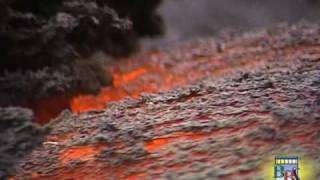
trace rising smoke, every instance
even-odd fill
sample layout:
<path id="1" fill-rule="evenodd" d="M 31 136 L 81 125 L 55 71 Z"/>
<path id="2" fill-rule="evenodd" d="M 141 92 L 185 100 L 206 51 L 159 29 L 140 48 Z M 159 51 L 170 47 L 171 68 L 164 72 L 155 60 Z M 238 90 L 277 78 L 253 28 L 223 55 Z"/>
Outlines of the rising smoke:
<path id="1" fill-rule="evenodd" d="M 182 40 L 188 40 L 197 37 L 205 37 L 214 35 L 226 29 L 239 29 L 248 30 L 269 27 L 279 23 L 292 23 L 303 20 L 314 21 L 319 19 L 320 15 L 320 2 L 317 0 L 165 0 L 161 7 L 160 12 L 165 22 L 167 30 L 166 36 L 156 41 L 151 40 L 146 43 L 146 46 L 151 45 L 159 47 L 164 44 L 170 44 L 179 42 Z"/>
<path id="2" fill-rule="evenodd" d="M 163 22 L 156 11 L 163 0 L 51 0 L 44 2 L 40 0 L 0 0 L 0 103 L 0 107 L 10 105 L 21 100 L 36 99 L 40 97 L 63 93 L 69 93 L 73 91 L 91 93 L 98 92 L 102 86 L 112 85 L 111 76 L 106 73 L 104 64 L 91 57 L 97 52 L 102 52 L 109 56 L 118 57 L 125 57 L 139 49 L 139 37 L 152 36 L 163 33 Z"/>
<path id="3" fill-rule="evenodd" d="M 104 77 L 103 68 L 99 70 L 90 57 L 94 51 L 102 51 L 109 55 L 120 56 L 127 55 L 138 48 L 137 38 L 163 34 L 166 27 L 166 35 L 157 39 L 151 39 L 145 43 L 145 47 L 158 47 L 167 44 L 171 45 L 182 41 L 199 37 L 211 36 L 229 28 L 253 29 L 266 27 L 283 22 L 293 23 L 302 19 L 317 20 L 320 16 L 320 3 L 316 0 L 270 0 L 266 1 L 258 0 L 158 0 L 68 0 L 48 1 L 51 3 L 44 3 L 38 0 L 0 0 L 0 78 L 0 82 L 7 85 L 0 86 L 0 95 L 7 98 L 12 96 L 16 97 L 18 93 L 11 94 L 11 92 L 27 91 L 29 93 L 20 93 L 21 96 L 30 96 L 27 94 L 44 94 L 54 92 L 68 91 L 72 89 L 79 89 L 90 92 L 97 92 L 101 86 L 110 85 L 110 77 Z M 40 93 L 35 93 L 32 89 L 41 89 Z M 29 72 L 16 72 L 22 69 Z M 41 83 L 26 83 L 32 81 Z"/>

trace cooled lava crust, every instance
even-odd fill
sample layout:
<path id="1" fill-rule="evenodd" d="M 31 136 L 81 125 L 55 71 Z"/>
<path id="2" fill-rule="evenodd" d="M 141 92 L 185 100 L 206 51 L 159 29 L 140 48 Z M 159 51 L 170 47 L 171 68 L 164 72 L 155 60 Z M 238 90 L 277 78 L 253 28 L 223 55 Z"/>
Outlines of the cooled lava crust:
<path id="1" fill-rule="evenodd" d="M 14 165 L 22 158 L 34 148 L 40 145 L 43 140 L 46 133 L 48 129 L 37 126 L 32 124 L 33 115 L 31 111 L 27 109 L 11 107 L 6 108 L 0 108 L 0 178 L 1 180 L 10 175 L 14 174 Z"/>
<path id="2" fill-rule="evenodd" d="M 32 179 L 36 180 L 61 179 L 215 179 L 262 179 L 261 169 L 267 158 L 279 154 L 295 154 L 312 159 L 315 167 L 320 167 L 320 25 L 300 24 L 293 26 L 283 26 L 256 33 L 245 33 L 239 36 L 209 40 L 181 46 L 169 51 L 159 52 L 159 57 L 167 52 L 167 60 L 171 61 L 174 69 L 183 64 L 192 64 L 206 72 L 207 77 L 180 88 L 166 92 L 154 94 L 145 94 L 135 99 L 127 99 L 108 104 L 106 109 L 78 114 L 63 113 L 51 125 L 53 129 L 43 144 L 30 155 L 16 168 L 18 173 L 13 179 Z"/>

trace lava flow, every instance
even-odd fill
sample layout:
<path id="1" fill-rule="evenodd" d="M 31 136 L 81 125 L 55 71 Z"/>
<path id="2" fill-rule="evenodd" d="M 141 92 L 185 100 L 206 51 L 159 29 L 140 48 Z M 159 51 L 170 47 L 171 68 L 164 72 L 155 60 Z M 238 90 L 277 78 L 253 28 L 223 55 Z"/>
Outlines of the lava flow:
<path id="1" fill-rule="evenodd" d="M 161 63 L 161 59 L 154 61 L 146 61 L 138 59 L 130 59 L 126 61 L 128 62 L 121 63 L 111 68 L 112 75 L 113 79 L 113 85 L 110 87 L 106 87 L 102 89 L 99 95 L 80 95 L 72 99 L 70 105 L 72 112 L 85 112 L 91 110 L 101 110 L 105 108 L 107 102 L 120 100 L 125 97 L 137 98 L 141 93 L 148 93 L 168 90 L 175 87 L 180 86 L 198 78 L 203 76 L 205 74 L 196 69 L 182 70 L 180 69 L 177 73 L 177 69 L 173 69 Z M 147 57 L 152 59 L 152 55 Z M 144 63 L 141 66 L 141 62 Z"/>
<path id="2" fill-rule="evenodd" d="M 123 180 L 150 179 L 249 179 L 253 177 L 263 179 L 263 169 L 273 168 L 268 159 L 278 154 L 293 154 L 312 159 L 315 167 L 319 167 L 320 131 L 319 115 L 320 111 L 319 91 L 320 87 L 320 41 L 316 40 L 320 33 L 320 26 L 295 26 L 279 29 L 270 34 L 266 32 L 244 36 L 225 42 L 223 49 L 219 48 L 210 41 L 190 44 L 168 51 L 158 51 L 123 61 L 109 68 L 113 75 L 113 86 L 104 88 L 98 96 L 84 95 L 73 97 L 69 102 L 69 108 L 74 112 L 83 112 L 95 109 L 101 109 L 92 113 L 76 113 L 72 116 L 60 116 L 51 126 L 52 130 L 41 147 L 33 151 L 17 168 L 16 180 L 26 178 L 35 180 L 66 179 L 118 179 Z M 106 108 L 104 103 L 121 99 L 126 96 L 137 98 L 117 102 Z M 156 92 L 170 90 L 163 93 L 148 94 L 138 97 L 142 92 Z M 301 174 L 301 179 L 316 179 L 309 175 Z M 301 166 L 300 172 L 307 172 L 306 166 Z M 265 179 L 270 179 L 274 174 L 268 173 Z M 188 83 L 192 84 L 176 88 Z M 315 169 L 314 174 L 320 175 Z"/>
<path id="3" fill-rule="evenodd" d="M 127 59 L 121 60 L 114 64 L 106 67 L 106 71 L 111 72 L 113 80 L 113 85 L 103 88 L 98 95 L 82 94 L 70 97 L 62 96 L 51 99 L 37 101 L 28 105 L 35 112 L 36 122 L 44 124 L 52 118 L 56 117 L 63 109 L 69 109 L 75 113 L 86 112 L 92 110 L 103 110 L 108 102 L 121 100 L 126 97 L 136 98 L 143 93 L 150 93 L 166 91 L 179 87 L 211 75 L 218 77 L 240 70 L 249 69 L 265 62 L 260 59 L 276 56 L 276 51 L 264 52 L 257 51 L 251 54 L 245 54 L 247 50 L 238 45 L 243 42 L 233 41 L 222 49 L 219 44 L 210 39 L 209 40 L 183 44 L 179 47 L 164 51 L 157 50 L 138 56 Z M 254 42 L 261 40 L 259 38 L 248 41 L 247 46 Z M 295 50 L 288 47 L 288 53 Z M 244 42 L 242 46 L 246 46 Z M 232 58 L 233 55 L 237 58 Z"/>
<path id="4" fill-rule="evenodd" d="M 102 88 L 102 89 L 98 95 L 84 94 L 73 96 L 69 96 L 63 95 L 50 98 L 46 98 L 24 105 L 34 110 L 35 115 L 35 122 L 41 124 L 45 124 L 51 119 L 57 116 L 65 109 L 69 109 L 75 113 L 86 112 L 92 110 L 103 110 L 108 102 L 121 100 L 126 97 L 136 98 L 142 93 L 149 93 L 165 91 L 175 88 L 204 77 L 205 76 L 223 70 L 226 64 L 217 57 L 213 59 L 211 55 L 217 51 L 213 42 L 209 41 L 200 45 L 196 43 L 192 45 L 187 45 L 182 48 L 176 48 L 175 51 L 177 52 L 174 56 L 161 51 L 154 51 L 141 56 L 133 57 L 128 59 L 120 60 L 116 63 L 106 67 L 106 71 L 111 72 L 113 81 L 113 85 Z M 180 63 L 177 67 L 176 63 Z"/>

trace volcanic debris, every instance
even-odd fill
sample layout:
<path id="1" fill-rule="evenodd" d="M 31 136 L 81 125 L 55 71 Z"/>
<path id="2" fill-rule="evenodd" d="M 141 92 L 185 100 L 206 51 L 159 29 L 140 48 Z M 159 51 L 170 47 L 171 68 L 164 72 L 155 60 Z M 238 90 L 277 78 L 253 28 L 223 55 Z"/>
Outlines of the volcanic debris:
<path id="1" fill-rule="evenodd" d="M 48 132 L 48 129 L 38 127 L 32 124 L 33 115 L 31 111 L 27 109 L 21 108 L 11 107 L 6 108 L 0 108 L 0 179 L 4 179 L 8 176 L 14 174 L 14 166 L 17 162 L 34 148 L 40 145 L 43 140 L 44 135 Z"/>
<path id="2" fill-rule="evenodd" d="M 274 156 L 280 154 L 297 154 L 304 158 L 312 159 L 313 167 L 319 167 L 320 137 L 319 105 L 320 51 L 318 38 L 320 33 L 318 25 L 304 24 L 290 27 L 286 26 L 281 27 L 273 34 L 267 31 L 253 35 L 248 35 L 226 41 L 225 53 L 221 59 L 221 52 L 211 54 L 210 59 L 218 59 L 226 64 L 224 70 L 229 72 L 228 76 L 220 76 L 217 72 L 198 82 L 168 92 L 155 94 L 146 94 L 137 99 L 129 99 L 109 104 L 107 109 L 59 118 L 52 123 L 52 131 L 47 138 L 48 143 L 37 149 L 23 161 L 17 169 L 16 179 L 27 177 L 41 179 L 81 178 L 90 179 L 263 179 L 261 169 Z M 252 65 L 249 69 L 243 68 L 244 63 Z M 193 58 L 182 58 L 182 60 L 193 62 Z M 319 177 L 319 171 L 315 168 L 314 173 Z"/>

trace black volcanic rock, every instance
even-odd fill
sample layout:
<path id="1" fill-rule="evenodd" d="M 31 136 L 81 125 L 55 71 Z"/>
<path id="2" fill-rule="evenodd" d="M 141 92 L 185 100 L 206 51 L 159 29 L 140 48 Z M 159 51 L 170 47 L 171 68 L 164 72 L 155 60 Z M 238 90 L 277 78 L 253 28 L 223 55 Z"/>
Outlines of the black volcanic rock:
<path id="1" fill-rule="evenodd" d="M 46 132 L 45 128 L 39 128 L 32 124 L 32 120 L 33 116 L 31 111 L 27 109 L 12 107 L 7 108 L 0 108 L 0 162 L 0 179 L 3 179 L 13 173 L 13 167 L 16 163 L 20 159 L 30 152 L 33 148 L 41 143 Z"/>

